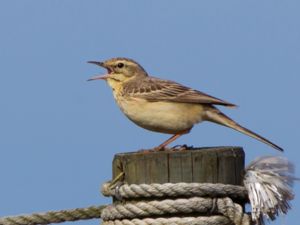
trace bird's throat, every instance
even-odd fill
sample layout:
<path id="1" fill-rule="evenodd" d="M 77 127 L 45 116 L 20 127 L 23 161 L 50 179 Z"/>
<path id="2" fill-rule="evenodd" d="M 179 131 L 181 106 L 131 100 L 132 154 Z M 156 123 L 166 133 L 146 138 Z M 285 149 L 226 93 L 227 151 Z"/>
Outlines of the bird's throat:
<path id="1" fill-rule="evenodd" d="M 122 82 L 113 78 L 108 78 L 107 81 L 108 85 L 112 88 L 113 92 L 116 92 L 116 94 L 120 92 L 122 87 Z"/>

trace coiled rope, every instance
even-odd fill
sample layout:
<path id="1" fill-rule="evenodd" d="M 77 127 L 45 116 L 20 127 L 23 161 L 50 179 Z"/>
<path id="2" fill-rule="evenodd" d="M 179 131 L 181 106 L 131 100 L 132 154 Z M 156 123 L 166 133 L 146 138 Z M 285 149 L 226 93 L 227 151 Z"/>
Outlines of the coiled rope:
<path id="1" fill-rule="evenodd" d="M 119 197 L 124 199 L 135 198 L 147 198 L 154 197 L 158 198 L 165 197 L 179 197 L 177 196 L 186 197 L 192 197 L 199 196 L 203 197 L 207 196 L 212 197 L 227 197 L 235 199 L 247 199 L 248 194 L 246 188 L 242 186 L 232 185 L 228 184 L 196 183 L 176 183 L 154 184 L 139 184 L 141 185 L 131 184 L 132 185 L 124 184 L 116 188 L 109 188 L 112 184 L 108 182 L 108 183 L 103 184 L 101 192 L 105 196 L 113 196 L 115 197 L 119 195 Z"/>
<path id="2" fill-rule="evenodd" d="M 234 202 L 233 199 L 247 201 L 247 193 L 244 187 L 239 186 L 219 184 L 191 183 L 174 183 L 158 184 L 124 185 L 110 189 L 111 183 L 105 183 L 102 188 L 102 193 L 106 196 L 112 196 L 127 201 L 124 203 L 121 201 L 106 207 L 102 212 L 101 217 L 103 221 L 103 225 L 133 225 L 184 224 L 212 224 L 216 225 L 221 224 L 247 225 L 251 224 L 251 217 L 243 212 L 243 207 L 239 204 Z"/>

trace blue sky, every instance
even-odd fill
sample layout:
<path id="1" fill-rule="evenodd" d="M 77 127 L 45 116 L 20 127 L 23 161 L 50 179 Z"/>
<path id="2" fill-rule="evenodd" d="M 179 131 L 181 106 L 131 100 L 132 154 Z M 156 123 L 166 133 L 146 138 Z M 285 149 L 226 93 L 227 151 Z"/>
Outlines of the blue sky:
<path id="1" fill-rule="evenodd" d="M 133 1 L 25 0 L 2 0 L 0 4 L 0 72 L 1 76 L 0 89 L 1 114 L 0 119 L 0 162 L 1 191 L 0 216 L 79 207 L 111 202 L 99 194 L 100 184 L 111 178 L 111 164 L 114 154 L 155 146 L 167 139 L 168 135 L 155 133 L 141 129 L 125 118 L 115 104 L 109 87 L 103 82 L 85 82 L 88 77 L 104 71 L 85 62 L 89 60 L 102 60 L 116 56 L 129 57 L 138 61 L 150 74 L 163 78 L 170 79 L 239 105 L 237 109 L 222 109 L 230 116 L 245 126 L 265 136 L 285 149 L 284 155 L 297 165 L 300 156 L 299 149 L 300 107 L 299 103 L 300 65 L 300 2 L 295 0 L 285 1 L 276 0 L 228 1 Z M 204 123 L 195 127 L 190 134 L 179 139 L 175 143 L 202 146 L 235 145 L 244 147 L 248 162 L 259 156 L 280 154 L 268 146 L 232 130 L 209 123 Z M 300 219 L 299 185 L 295 185 L 296 199 L 292 202 L 293 208 L 283 220 L 289 225 Z M 85 224 L 98 224 L 97 220 L 81 222 Z M 281 224 L 281 219 L 271 224 Z M 299 177 L 299 166 L 295 171 Z"/>

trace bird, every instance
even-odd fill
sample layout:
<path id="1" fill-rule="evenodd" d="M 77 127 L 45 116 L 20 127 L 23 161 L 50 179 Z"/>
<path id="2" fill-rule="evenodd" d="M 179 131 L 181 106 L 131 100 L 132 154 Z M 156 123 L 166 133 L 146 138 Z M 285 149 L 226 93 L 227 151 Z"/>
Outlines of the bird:
<path id="1" fill-rule="evenodd" d="M 121 110 L 132 122 L 141 127 L 148 130 L 172 135 L 171 137 L 158 146 L 153 149 L 156 151 L 164 150 L 167 146 L 181 136 L 189 133 L 195 124 L 207 121 L 228 127 L 254 138 L 282 152 L 282 148 L 256 133 L 242 126 L 216 108 L 220 106 L 235 108 L 236 105 L 218 98 L 212 96 L 170 80 L 166 80 L 150 76 L 140 64 L 129 58 L 118 57 L 102 61 L 88 61 L 88 63 L 94 64 L 107 70 L 107 74 L 93 76 L 87 81 L 98 80 L 105 80 L 111 88 L 113 93 L 114 99 Z"/>

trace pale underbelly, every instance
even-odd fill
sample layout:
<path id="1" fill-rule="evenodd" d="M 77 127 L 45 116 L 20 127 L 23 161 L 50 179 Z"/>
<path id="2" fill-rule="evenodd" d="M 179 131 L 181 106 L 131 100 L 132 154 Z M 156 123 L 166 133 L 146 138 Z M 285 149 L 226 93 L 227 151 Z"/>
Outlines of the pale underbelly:
<path id="1" fill-rule="evenodd" d="M 125 115 L 132 121 L 138 125 L 146 129 L 153 131 L 164 133 L 168 133 L 173 134 L 187 130 L 192 128 L 194 124 L 201 122 L 203 119 L 204 110 L 202 105 L 198 104 L 179 103 L 161 102 L 149 102 L 145 100 L 141 99 L 131 98 L 131 100 L 120 99 L 117 102 L 119 106 Z"/>

